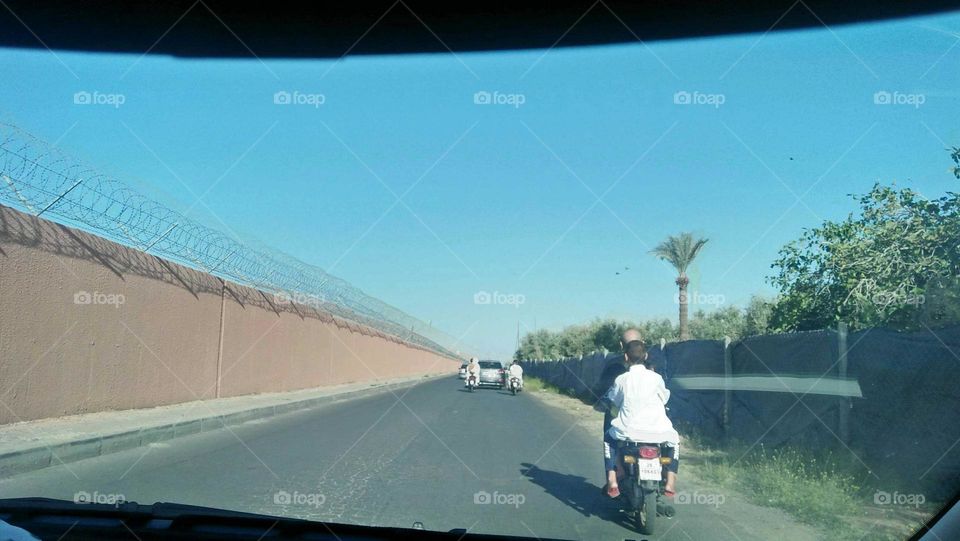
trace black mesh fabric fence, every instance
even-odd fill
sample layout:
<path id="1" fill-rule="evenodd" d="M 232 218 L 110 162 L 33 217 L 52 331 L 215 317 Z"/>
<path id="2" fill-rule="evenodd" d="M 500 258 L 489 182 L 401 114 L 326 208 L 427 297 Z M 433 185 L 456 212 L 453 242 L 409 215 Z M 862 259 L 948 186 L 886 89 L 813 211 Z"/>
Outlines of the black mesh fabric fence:
<path id="1" fill-rule="evenodd" d="M 768 390 L 750 391 L 739 388 L 731 393 L 729 424 L 726 432 L 749 442 L 759 441 L 774 447 L 784 444 L 812 446 L 818 448 L 836 443 L 839 430 L 839 408 L 847 403 L 847 398 L 822 394 L 811 388 L 812 384 L 836 380 L 839 376 L 838 336 L 835 331 L 810 332 L 753 337 L 730 345 L 732 373 L 737 376 L 758 376 L 766 379 Z"/>
<path id="2" fill-rule="evenodd" d="M 733 438 L 751 445 L 763 444 L 767 448 L 790 446 L 829 450 L 852 457 L 879 480 L 889 481 L 892 486 L 922 490 L 928 498 L 945 497 L 960 489 L 960 424 L 955 420 L 960 407 L 960 326 L 909 333 L 875 328 L 849 333 L 832 330 L 752 337 L 725 345 L 724 341 L 691 341 L 651 347 L 650 359 L 671 390 L 669 417 L 690 424 L 708 436 Z M 548 361 L 522 361 L 525 373 L 596 401 L 596 386 L 604 367 L 623 358 L 620 354 L 596 354 L 582 358 Z"/>
<path id="3" fill-rule="evenodd" d="M 901 474 L 905 483 L 914 482 L 925 490 L 941 491 L 947 495 L 960 484 L 960 425 L 957 421 L 957 414 L 960 410 L 960 327 L 926 330 L 914 333 L 898 333 L 880 329 L 865 330 L 850 334 L 849 356 L 851 371 L 857 378 L 863 391 L 863 399 L 851 401 L 850 446 L 862 455 L 867 465 L 888 464 Z M 946 479 L 954 483 L 941 483 Z"/>
<path id="4" fill-rule="evenodd" d="M 693 392 L 677 385 L 670 385 L 673 381 L 688 376 L 723 376 L 724 342 L 709 340 L 695 340 L 667 345 L 663 350 L 657 347 L 651 349 L 651 360 L 664 377 L 671 392 L 669 407 L 672 419 L 698 425 L 706 433 L 715 435 L 721 433 L 722 426 L 723 392 L 714 390 L 701 390 Z"/>

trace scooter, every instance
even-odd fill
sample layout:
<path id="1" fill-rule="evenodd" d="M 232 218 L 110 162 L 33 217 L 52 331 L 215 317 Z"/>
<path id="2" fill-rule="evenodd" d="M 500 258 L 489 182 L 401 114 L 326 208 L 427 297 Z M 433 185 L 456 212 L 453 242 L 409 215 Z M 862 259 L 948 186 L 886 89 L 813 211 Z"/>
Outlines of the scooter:
<path id="1" fill-rule="evenodd" d="M 467 376 L 467 381 L 466 383 L 469 391 L 472 393 L 477 386 L 477 378 L 475 375 L 471 374 Z"/>
<path id="2" fill-rule="evenodd" d="M 663 452 L 663 444 L 645 442 L 619 441 L 620 454 L 625 472 L 625 476 L 621 485 L 626 497 L 622 498 L 627 512 L 632 515 L 633 525 L 640 534 L 653 535 L 658 511 L 667 516 L 671 516 L 675 513 L 672 506 L 664 505 L 661 497 L 664 493 L 666 470 L 665 466 L 672 460 L 669 454 Z"/>
<path id="3" fill-rule="evenodd" d="M 522 390 L 519 378 L 515 377 L 511 377 L 509 382 L 509 386 L 511 391 L 513 395 L 515 395 Z"/>

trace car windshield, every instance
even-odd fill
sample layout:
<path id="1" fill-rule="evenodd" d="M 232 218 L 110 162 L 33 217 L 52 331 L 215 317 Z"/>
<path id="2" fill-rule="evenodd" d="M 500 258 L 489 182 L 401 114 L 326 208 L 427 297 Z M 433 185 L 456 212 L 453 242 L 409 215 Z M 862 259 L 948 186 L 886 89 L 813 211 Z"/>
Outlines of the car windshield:
<path id="1" fill-rule="evenodd" d="M 906 539 L 958 494 L 960 480 L 960 13 L 788 30 L 772 19 L 770 32 L 568 48 L 562 34 L 552 49 L 354 56 L 321 59 L 199 58 L 12 48 L 0 52 L 0 405 L 0 495 L 100 503 L 165 501 L 332 522 L 561 539 L 712 539 Z M 476 355 L 482 369 L 522 368 L 522 387 L 505 378 L 473 378 L 457 371 Z M 615 449 L 622 440 L 653 442 L 655 456 L 623 459 Z"/>

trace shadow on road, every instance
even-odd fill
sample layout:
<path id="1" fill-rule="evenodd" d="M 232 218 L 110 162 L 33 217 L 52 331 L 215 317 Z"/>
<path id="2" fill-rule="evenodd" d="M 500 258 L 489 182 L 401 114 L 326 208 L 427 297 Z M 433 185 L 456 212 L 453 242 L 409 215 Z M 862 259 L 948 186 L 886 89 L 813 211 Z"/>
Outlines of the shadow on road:
<path id="1" fill-rule="evenodd" d="M 562 473 L 543 469 L 535 465 L 527 463 L 521 463 L 521 474 L 534 483 L 542 487 L 551 495 L 577 511 L 585 517 L 596 516 L 602 519 L 620 523 L 622 519 L 618 503 L 601 494 L 601 487 L 588 482 L 581 476 Z"/>

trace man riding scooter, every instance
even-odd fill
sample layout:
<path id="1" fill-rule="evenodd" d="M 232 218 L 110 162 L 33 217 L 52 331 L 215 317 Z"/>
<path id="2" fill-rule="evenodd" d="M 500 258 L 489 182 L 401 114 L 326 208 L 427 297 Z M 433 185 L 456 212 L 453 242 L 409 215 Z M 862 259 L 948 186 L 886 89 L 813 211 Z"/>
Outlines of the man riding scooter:
<path id="1" fill-rule="evenodd" d="M 610 410 L 609 404 L 602 399 L 612 387 L 617 377 L 628 371 L 627 352 L 627 343 L 643 339 L 639 330 L 631 328 L 624 331 L 620 338 L 620 346 L 622 353 L 609 360 L 603 371 L 597 384 L 593 390 L 593 395 L 598 401 L 594 407 L 604 413 L 602 437 L 605 457 L 608 452 L 608 442 L 607 433 L 616 414 Z M 604 486 L 601 492 L 606 493 L 609 487 Z M 606 478 L 607 471 L 605 466 L 603 474 Z"/>
<path id="2" fill-rule="evenodd" d="M 514 361 L 509 368 L 508 373 L 508 384 L 513 379 L 517 379 L 517 391 L 522 390 L 523 384 L 523 370 L 518 361 Z"/>
<path id="3" fill-rule="evenodd" d="M 480 367 L 476 357 L 472 357 L 469 362 L 466 369 L 466 376 L 464 383 L 466 387 L 477 387 L 479 383 L 480 371 Z"/>
<path id="4" fill-rule="evenodd" d="M 617 413 L 605 435 L 604 456 L 607 473 L 607 495 L 613 498 L 620 495 L 617 472 L 621 467 L 618 461 L 618 441 L 649 442 L 667 442 L 671 459 L 668 464 L 664 492 L 667 497 L 674 496 L 679 460 L 679 436 L 666 414 L 665 406 L 670 395 L 661 376 L 648 367 L 647 361 L 648 355 L 641 340 L 635 340 L 627 343 L 625 360 L 629 370 L 617 378 L 602 402 L 616 409 Z"/>

